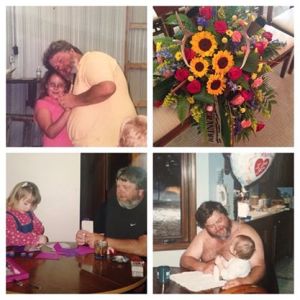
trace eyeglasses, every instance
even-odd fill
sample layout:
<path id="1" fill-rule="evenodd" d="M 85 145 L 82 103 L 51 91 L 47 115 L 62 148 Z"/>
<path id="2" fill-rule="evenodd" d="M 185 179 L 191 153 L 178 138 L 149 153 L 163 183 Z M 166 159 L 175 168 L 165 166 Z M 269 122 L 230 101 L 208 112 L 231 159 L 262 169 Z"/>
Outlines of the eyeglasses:
<path id="1" fill-rule="evenodd" d="M 50 83 L 49 82 L 48 87 L 55 89 L 54 88 L 60 89 L 64 89 L 65 87 L 65 85 L 64 84 L 60 84 Z"/>

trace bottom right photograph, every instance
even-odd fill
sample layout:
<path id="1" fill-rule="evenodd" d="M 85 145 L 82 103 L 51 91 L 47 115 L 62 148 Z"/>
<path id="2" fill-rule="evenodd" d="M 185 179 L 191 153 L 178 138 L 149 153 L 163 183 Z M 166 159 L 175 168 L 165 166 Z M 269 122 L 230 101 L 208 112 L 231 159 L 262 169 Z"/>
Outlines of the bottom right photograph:
<path id="1" fill-rule="evenodd" d="M 183 294 L 195 293 L 246 294 L 294 294 L 294 153 L 257 153 L 243 152 L 241 153 L 153 153 L 153 293 L 158 294 L 166 293 Z"/>

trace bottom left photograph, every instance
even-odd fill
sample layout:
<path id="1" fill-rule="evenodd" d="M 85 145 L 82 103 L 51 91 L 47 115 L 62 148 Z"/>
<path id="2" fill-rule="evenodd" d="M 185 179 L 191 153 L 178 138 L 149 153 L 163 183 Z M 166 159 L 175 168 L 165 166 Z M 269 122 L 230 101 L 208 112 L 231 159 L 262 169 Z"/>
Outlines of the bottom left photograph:
<path id="1" fill-rule="evenodd" d="M 147 153 L 70 153 L 58 154 L 32 153 L 6 154 L 6 293 L 76 294 L 85 293 L 147 293 Z"/>

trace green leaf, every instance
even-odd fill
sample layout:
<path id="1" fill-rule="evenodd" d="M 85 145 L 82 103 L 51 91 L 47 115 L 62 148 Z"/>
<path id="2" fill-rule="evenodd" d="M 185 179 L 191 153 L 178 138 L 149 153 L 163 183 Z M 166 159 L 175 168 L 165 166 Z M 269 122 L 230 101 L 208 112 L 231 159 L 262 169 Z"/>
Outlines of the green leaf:
<path id="1" fill-rule="evenodd" d="M 169 46 L 173 44 L 174 42 L 173 43 L 173 39 L 172 37 L 168 37 L 162 36 L 164 37 L 159 36 L 161 37 L 154 37 L 154 43 L 157 44 L 158 42 L 165 46 Z"/>
<path id="2" fill-rule="evenodd" d="M 189 17 L 184 14 L 178 14 L 182 22 L 187 30 L 194 32 L 196 31 L 196 28 L 192 21 Z M 165 20 L 165 24 L 167 25 L 171 25 L 174 26 L 178 25 L 178 21 L 176 17 L 176 15 L 171 15 Z"/>
<path id="3" fill-rule="evenodd" d="M 254 52 L 250 52 L 250 53 L 247 59 L 245 66 L 243 67 L 243 71 L 250 72 L 248 73 L 253 73 L 257 71 L 259 60 L 259 56 L 258 54 Z M 243 61 L 244 57 L 236 57 L 235 60 L 235 62 L 237 66 L 241 66 Z"/>
<path id="4" fill-rule="evenodd" d="M 189 104 L 186 99 L 186 97 L 180 96 L 177 101 L 177 105 L 176 108 L 178 117 L 181 123 L 186 119 L 189 109 Z"/>
<path id="5" fill-rule="evenodd" d="M 203 89 L 201 92 L 201 93 L 196 94 L 192 97 L 199 103 L 200 102 L 208 104 L 213 104 L 215 100 L 214 101 L 214 96 L 211 95 L 206 92 L 207 91 Z"/>
<path id="6" fill-rule="evenodd" d="M 153 100 L 163 100 L 173 86 L 176 81 L 174 77 L 170 77 L 160 82 L 153 87 Z"/>
<path id="7" fill-rule="evenodd" d="M 249 86 L 250 87 L 248 82 L 243 78 L 245 77 L 240 77 L 237 82 L 237 83 L 243 87 L 244 89 L 249 90 Z"/>

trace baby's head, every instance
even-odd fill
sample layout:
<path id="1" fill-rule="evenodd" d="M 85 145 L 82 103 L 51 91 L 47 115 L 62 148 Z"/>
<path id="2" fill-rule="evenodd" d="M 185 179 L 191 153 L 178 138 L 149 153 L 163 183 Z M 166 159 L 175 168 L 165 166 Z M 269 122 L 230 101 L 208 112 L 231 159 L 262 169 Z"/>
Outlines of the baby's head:
<path id="1" fill-rule="evenodd" d="M 230 250 L 233 255 L 238 257 L 242 259 L 250 259 L 252 256 L 255 250 L 255 244 L 253 240 L 248 236 L 244 235 L 239 235 L 234 238 L 230 247 Z"/>
<path id="2" fill-rule="evenodd" d="M 25 181 L 26 182 L 21 182 L 19 183 L 15 186 L 10 194 L 7 199 L 7 209 L 14 209 L 19 210 L 24 212 L 32 210 L 34 210 L 41 201 L 41 198 L 40 193 L 38 188 L 34 183 Z"/>
<path id="3" fill-rule="evenodd" d="M 133 118 L 125 120 L 123 124 L 121 125 L 119 142 L 119 146 L 124 147 L 143 147 L 147 145 L 147 120 L 146 116 L 140 115 Z"/>

